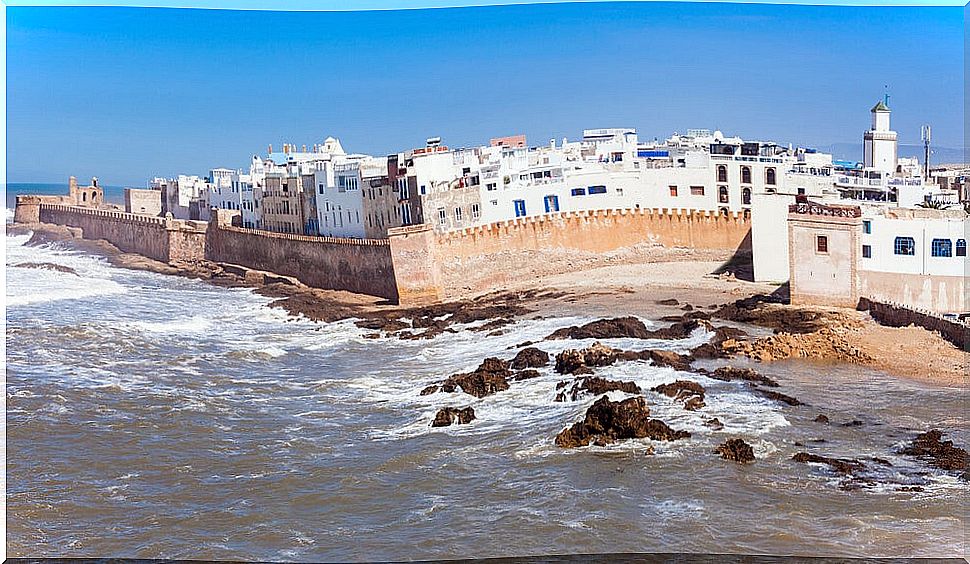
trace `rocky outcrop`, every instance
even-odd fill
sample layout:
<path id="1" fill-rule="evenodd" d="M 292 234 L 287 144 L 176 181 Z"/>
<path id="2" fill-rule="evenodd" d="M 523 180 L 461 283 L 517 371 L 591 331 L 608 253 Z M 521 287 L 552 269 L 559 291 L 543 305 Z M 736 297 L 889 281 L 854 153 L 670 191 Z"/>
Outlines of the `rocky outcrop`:
<path id="1" fill-rule="evenodd" d="M 671 299 L 666 299 L 655 301 L 656 304 L 660 305 L 675 306 L 679 305 L 679 301 L 677 299 L 669 298 Z"/>
<path id="2" fill-rule="evenodd" d="M 647 349 L 637 353 L 637 357 L 642 360 L 650 360 L 654 365 L 659 366 L 671 367 L 679 371 L 691 371 L 690 365 L 692 361 L 692 357 L 680 354 L 672 351 L 653 349 Z"/>
<path id="3" fill-rule="evenodd" d="M 944 433 L 936 428 L 927 432 L 917 435 L 909 445 L 901 450 L 901 454 L 929 460 L 930 465 L 948 471 L 963 471 L 961 476 L 965 481 L 970 477 L 970 473 L 967 472 L 970 459 L 966 450 L 955 446 L 952 441 L 942 441 Z"/>
<path id="4" fill-rule="evenodd" d="M 813 421 L 817 423 L 825 424 L 829 424 L 829 419 L 826 415 L 822 414 L 819 414 Z"/>
<path id="5" fill-rule="evenodd" d="M 516 371 L 513 375 L 511 379 L 514 381 L 519 381 L 536 378 L 540 376 L 540 374 L 537 370 L 533 369 L 527 369 L 525 370 Z"/>
<path id="6" fill-rule="evenodd" d="M 650 412 L 644 398 L 637 396 L 617 402 L 611 401 L 605 396 L 597 400 L 587 411 L 583 420 L 565 429 L 558 434 L 555 440 L 556 445 L 565 448 L 570 448 L 594 444 L 600 446 L 620 440 L 636 438 L 650 438 L 654 440 L 676 440 L 689 437 L 690 433 L 680 430 L 673 430 L 661 420 L 649 418 Z"/>
<path id="7" fill-rule="evenodd" d="M 446 407 L 439 410 L 431 424 L 432 427 L 440 427 L 449 426 L 453 424 L 467 424 L 476 418 L 473 407 L 458 408 L 450 407 Z"/>
<path id="8" fill-rule="evenodd" d="M 652 391 L 665 395 L 683 403 L 686 410 L 694 411 L 705 406 L 704 400 L 705 394 L 705 390 L 703 386 L 696 382 L 684 380 L 678 380 L 671 383 L 659 385 L 653 388 Z"/>
<path id="9" fill-rule="evenodd" d="M 513 375 L 508 367 L 508 362 L 492 357 L 485 359 L 481 365 L 473 372 L 453 375 L 441 384 L 441 390 L 450 393 L 456 392 L 460 388 L 462 392 L 481 398 L 494 393 L 504 391 L 509 389 L 508 379 Z"/>
<path id="10" fill-rule="evenodd" d="M 512 369 L 537 368 L 543 367 L 549 363 L 550 358 L 548 353 L 537 348 L 533 347 L 528 347 L 518 352 L 512 360 L 510 365 Z"/>
<path id="11" fill-rule="evenodd" d="M 610 365 L 617 361 L 619 351 L 597 342 L 589 347 L 579 350 L 567 349 L 556 355 L 555 371 L 562 374 L 587 374 L 592 372 L 591 368 Z"/>
<path id="12" fill-rule="evenodd" d="M 23 268 L 47 270 L 76 275 L 79 276 L 76 270 L 70 267 L 54 263 L 44 262 L 22 262 L 11 266 L 18 268 Z"/>
<path id="13" fill-rule="evenodd" d="M 717 418 L 713 418 L 703 422 L 703 425 L 715 431 L 721 431 L 724 427 L 723 423 Z"/>
<path id="14" fill-rule="evenodd" d="M 741 464 L 749 463 L 755 460 L 754 452 L 752 446 L 747 443 L 743 440 L 739 438 L 732 438 L 717 447 L 713 453 L 718 454 L 725 460 L 731 460 Z"/>
<path id="15" fill-rule="evenodd" d="M 793 358 L 812 358 L 862 364 L 871 364 L 874 358 L 849 343 L 843 328 L 826 328 L 810 333 L 780 333 L 753 342 L 728 339 L 722 345 L 723 350 L 730 354 L 740 354 L 761 362 L 768 362 Z"/>
<path id="16" fill-rule="evenodd" d="M 746 368 L 727 366 L 723 366 L 707 374 L 707 377 L 718 380 L 725 381 L 745 381 L 760 385 L 771 387 L 778 387 L 778 383 L 772 379 L 762 375 L 752 369 Z"/>
<path id="17" fill-rule="evenodd" d="M 593 376 L 581 378 L 575 382 L 573 386 L 568 391 L 564 389 L 558 393 L 554 401 L 558 402 L 562 402 L 567 400 L 574 401 L 585 395 L 599 395 L 613 391 L 619 391 L 630 394 L 640 394 L 642 391 L 638 385 L 631 381 L 615 381 Z"/>
<path id="18" fill-rule="evenodd" d="M 419 394 L 420 396 L 424 396 L 433 394 L 440 390 L 438 385 L 429 385 L 421 390 Z"/>
<path id="19" fill-rule="evenodd" d="M 581 326 L 573 326 L 557 330 L 548 336 L 547 339 L 588 339 L 621 338 L 625 337 L 647 339 L 649 332 L 643 322 L 632 316 L 617 318 L 597 320 Z"/>
<path id="20" fill-rule="evenodd" d="M 805 452 L 799 452 L 793 456 L 793 461 L 801 463 L 815 463 L 828 465 L 834 471 L 839 474 L 850 475 L 854 473 L 865 469 L 865 465 L 860 461 L 853 459 L 848 459 L 832 458 Z"/>
<path id="21" fill-rule="evenodd" d="M 791 406 L 795 406 L 802 405 L 802 402 L 793 397 L 776 391 L 763 389 L 759 388 L 755 388 L 756 393 L 772 400 L 781 402 Z"/>

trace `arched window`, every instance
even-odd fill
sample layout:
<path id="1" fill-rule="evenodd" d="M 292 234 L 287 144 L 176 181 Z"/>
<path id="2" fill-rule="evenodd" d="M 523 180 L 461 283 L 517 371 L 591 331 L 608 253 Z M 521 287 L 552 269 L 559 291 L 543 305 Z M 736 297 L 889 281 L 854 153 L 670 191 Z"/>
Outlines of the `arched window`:
<path id="1" fill-rule="evenodd" d="M 741 184 L 751 184 L 751 171 L 750 167 L 746 166 L 741 166 Z"/>
<path id="2" fill-rule="evenodd" d="M 958 239 L 956 243 L 956 256 L 961 257 L 967 257 L 967 245 L 965 239 Z"/>
<path id="3" fill-rule="evenodd" d="M 751 205 L 751 190 L 748 188 L 744 188 L 742 191 L 742 205 Z"/>
<path id="4" fill-rule="evenodd" d="M 719 203 L 728 203 L 729 197 L 728 188 L 725 186 L 718 186 L 718 193 Z"/>
<path id="5" fill-rule="evenodd" d="M 766 168 L 765 177 L 765 181 L 766 185 L 776 185 L 776 173 L 775 168 L 768 167 L 770 168 Z"/>
<path id="6" fill-rule="evenodd" d="M 726 165 L 717 165 L 717 182 L 727 182 L 727 169 Z"/>
<path id="7" fill-rule="evenodd" d="M 728 208 L 724 207 L 720 207 L 722 208 L 719 208 L 719 213 L 724 216 L 725 216 L 729 215 L 729 211 Z"/>
<path id="8" fill-rule="evenodd" d="M 82 201 L 85 202 L 87 201 L 87 194 L 86 192 L 82 192 Z"/>

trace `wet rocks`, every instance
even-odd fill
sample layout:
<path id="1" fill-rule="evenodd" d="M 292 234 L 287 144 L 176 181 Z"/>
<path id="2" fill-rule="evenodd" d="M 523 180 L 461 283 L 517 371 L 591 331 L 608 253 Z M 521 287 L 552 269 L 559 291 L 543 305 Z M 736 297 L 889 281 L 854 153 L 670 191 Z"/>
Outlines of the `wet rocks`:
<path id="1" fill-rule="evenodd" d="M 450 407 L 446 407 L 439 410 L 431 424 L 432 427 L 440 427 L 449 426 L 453 424 L 467 424 L 476 418 L 473 407 L 458 408 Z"/>
<path id="2" fill-rule="evenodd" d="M 615 381 L 593 376 L 581 378 L 575 382 L 573 386 L 568 391 L 564 389 L 558 393 L 554 401 L 561 402 L 568 400 L 575 401 L 584 395 L 599 395 L 614 391 L 619 391 L 630 394 L 640 394 L 642 391 L 638 385 L 631 381 Z"/>
<path id="3" fill-rule="evenodd" d="M 648 338 L 649 332 L 643 322 L 632 316 L 597 320 L 581 326 L 573 326 L 557 330 L 548 336 L 547 339 L 585 339 L 592 338 L 596 339 L 629 337 L 630 338 Z"/>
<path id="4" fill-rule="evenodd" d="M 579 350 L 567 349 L 556 355 L 555 371 L 562 374 L 587 374 L 592 372 L 591 367 L 607 366 L 615 363 L 618 357 L 618 351 L 597 342 L 589 347 Z"/>
<path id="5" fill-rule="evenodd" d="M 943 470 L 952 471 L 964 471 L 961 477 L 965 480 L 968 479 L 968 466 L 970 459 L 966 450 L 955 446 L 952 441 L 942 441 L 944 432 L 934 429 L 917 435 L 909 445 L 901 450 L 901 454 L 912 456 L 929 460 L 930 465 Z"/>
<path id="6" fill-rule="evenodd" d="M 770 387 L 778 387 L 778 383 L 772 379 L 762 375 L 752 369 L 727 366 L 723 366 L 706 375 L 710 378 L 723 381 L 745 381 Z"/>
<path id="7" fill-rule="evenodd" d="M 74 268 L 54 263 L 46 262 L 22 262 L 11 266 L 18 268 L 24 268 L 48 270 L 80 276 Z"/>
<path id="8" fill-rule="evenodd" d="M 802 405 L 802 402 L 793 397 L 776 391 L 763 389 L 759 388 L 755 388 L 755 391 L 759 394 L 769 399 L 781 402 L 791 406 L 795 406 Z"/>
<path id="9" fill-rule="evenodd" d="M 717 418 L 712 418 L 703 422 L 703 425 L 715 431 L 721 431 L 724 427 L 723 423 Z"/>
<path id="10" fill-rule="evenodd" d="M 666 299 L 655 301 L 656 304 L 660 305 L 675 306 L 679 305 L 679 301 L 677 299 L 669 298 L 671 299 Z"/>
<path id="11" fill-rule="evenodd" d="M 752 446 L 747 443 L 743 440 L 739 438 L 732 438 L 717 447 L 714 451 L 715 454 L 719 454 L 724 460 L 731 460 L 741 464 L 751 463 L 755 460 L 754 452 Z"/>
<path id="12" fill-rule="evenodd" d="M 429 395 L 436 393 L 439 389 L 439 385 L 429 385 L 421 390 L 419 394 L 420 396 L 424 396 Z"/>
<path id="13" fill-rule="evenodd" d="M 542 367 L 548 364 L 550 358 L 548 353 L 537 348 L 533 347 L 528 347 L 518 352 L 509 365 L 513 369 L 536 368 Z"/>
<path id="14" fill-rule="evenodd" d="M 689 437 L 690 433 L 680 430 L 673 430 L 661 420 L 649 418 L 650 412 L 644 398 L 637 396 L 617 402 L 611 401 L 605 396 L 597 400 L 587 411 L 583 420 L 574 424 L 560 432 L 555 439 L 556 445 L 565 448 L 593 445 L 603 445 L 620 440 L 635 438 L 650 438 L 654 440 L 675 440 Z"/>
<path id="15" fill-rule="evenodd" d="M 834 458 L 803 452 L 799 452 L 792 457 L 793 461 L 801 463 L 815 463 L 828 465 L 834 471 L 840 474 L 849 475 L 865 469 L 865 465 L 860 461 L 852 459 L 846 459 Z"/>
<path id="16" fill-rule="evenodd" d="M 441 384 L 441 390 L 452 394 L 459 388 L 465 393 L 481 398 L 494 393 L 509 390 L 508 380 L 512 375 L 507 362 L 493 357 L 485 359 L 481 365 L 473 372 L 453 375 Z"/>
<path id="17" fill-rule="evenodd" d="M 637 353 L 639 359 L 646 360 L 650 360 L 654 365 L 670 367 L 680 371 L 690 371 L 690 365 L 692 361 L 692 357 L 680 354 L 672 351 L 652 349 L 646 349 Z"/>
<path id="18" fill-rule="evenodd" d="M 652 388 L 652 391 L 665 395 L 672 398 L 676 401 L 682 401 L 686 410 L 693 411 L 704 407 L 705 390 L 703 386 L 696 382 L 685 380 L 678 380 L 668 384 L 662 384 Z"/>
<path id="19" fill-rule="evenodd" d="M 825 424 L 829 424 L 829 419 L 826 415 L 822 414 L 819 414 L 813 421 L 817 423 Z"/>
<path id="20" fill-rule="evenodd" d="M 515 372 L 511 379 L 514 381 L 520 381 L 539 377 L 540 373 L 536 370 L 532 369 L 528 369 Z"/>

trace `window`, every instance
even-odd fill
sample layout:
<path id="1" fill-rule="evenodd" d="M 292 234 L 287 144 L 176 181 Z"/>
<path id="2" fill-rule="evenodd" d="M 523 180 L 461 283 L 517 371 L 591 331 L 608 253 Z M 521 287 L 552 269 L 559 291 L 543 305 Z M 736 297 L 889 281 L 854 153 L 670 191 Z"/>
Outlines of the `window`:
<path id="1" fill-rule="evenodd" d="M 544 197 L 544 204 L 546 213 L 557 212 L 559 211 L 558 197 L 555 195 L 548 195 Z"/>
<path id="2" fill-rule="evenodd" d="M 426 195 L 426 187 L 425 185 L 421 185 L 420 188 L 419 193 L 420 191 L 420 195 Z"/>
<path id="3" fill-rule="evenodd" d="M 458 222 L 462 221 L 463 215 L 463 211 L 461 207 L 456 207 L 454 211 L 455 220 Z"/>
<path id="4" fill-rule="evenodd" d="M 481 214 L 480 209 L 480 205 L 476 203 L 472 204 L 471 211 L 472 218 L 473 220 L 477 220 L 480 218 Z"/>
<path id="5" fill-rule="evenodd" d="M 952 257 L 952 241 L 949 239 L 933 239 L 931 245 L 931 256 L 936 257 Z"/>
<path id="6" fill-rule="evenodd" d="M 828 253 L 828 245 L 827 236 L 819 235 L 816 238 L 816 251 L 819 253 Z"/>
<path id="7" fill-rule="evenodd" d="M 717 182 L 727 182 L 727 169 L 726 165 L 717 165 Z"/>
<path id="8" fill-rule="evenodd" d="M 765 181 L 766 185 L 776 185 L 776 173 L 775 168 L 770 167 L 766 168 L 765 175 Z"/>
<path id="9" fill-rule="evenodd" d="M 411 225 L 411 212 L 410 208 L 407 203 L 403 203 L 400 207 L 400 214 L 402 218 L 402 225 Z"/>
<path id="10" fill-rule="evenodd" d="M 497 189 L 497 184 L 495 183 L 487 183 L 486 186 L 486 190 L 489 191 L 493 191 Z"/>
<path id="11" fill-rule="evenodd" d="M 691 186 L 690 188 L 690 192 L 692 196 L 703 196 L 705 193 L 705 187 L 703 186 Z"/>
<path id="12" fill-rule="evenodd" d="M 863 233 L 866 234 L 871 234 L 871 220 L 863 220 L 862 224 L 863 226 Z"/>
<path id="13" fill-rule="evenodd" d="M 896 237 L 894 243 L 894 254 L 899 255 L 915 255 L 915 242 L 913 238 L 909 237 Z"/>
<path id="14" fill-rule="evenodd" d="M 446 224 L 446 212 L 444 208 L 438 208 L 438 212 L 439 222 L 442 226 Z"/>
<path id="15" fill-rule="evenodd" d="M 863 258 L 871 258 L 871 246 L 869 245 L 863 245 L 862 248 L 862 254 Z"/>
<path id="16" fill-rule="evenodd" d="M 797 189 L 797 194 L 800 195 L 805 195 L 806 191 L 804 187 L 801 187 Z"/>
<path id="17" fill-rule="evenodd" d="M 967 245 L 965 239 L 958 239 L 956 243 L 956 257 L 967 257 Z"/>
<path id="18" fill-rule="evenodd" d="M 593 194 L 603 194 L 607 192 L 606 186 L 599 185 L 597 186 L 592 186 L 588 187 L 587 193 L 592 195 Z"/>
<path id="19" fill-rule="evenodd" d="M 678 195 L 678 187 L 674 185 L 670 185 L 672 186 L 669 186 L 669 190 L 670 196 L 675 197 Z"/>
<path id="20" fill-rule="evenodd" d="M 718 186 L 718 198 L 720 203 L 728 203 L 729 199 L 728 188 L 725 186 Z"/>
<path id="21" fill-rule="evenodd" d="M 741 166 L 741 184 L 751 184 L 751 171 L 750 167 L 746 166 Z"/>
<path id="22" fill-rule="evenodd" d="M 515 217 L 521 217 L 526 215 L 526 209 L 524 200 L 514 200 L 513 202 L 515 214 Z"/>
<path id="23" fill-rule="evenodd" d="M 586 194 L 586 192 L 585 188 L 575 188 L 571 190 L 571 195 L 574 196 L 582 196 Z"/>
<path id="24" fill-rule="evenodd" d="M 743 188 L 742 191 L 742 205 L 751 205 L 751 192 L 750 188 Z"/>

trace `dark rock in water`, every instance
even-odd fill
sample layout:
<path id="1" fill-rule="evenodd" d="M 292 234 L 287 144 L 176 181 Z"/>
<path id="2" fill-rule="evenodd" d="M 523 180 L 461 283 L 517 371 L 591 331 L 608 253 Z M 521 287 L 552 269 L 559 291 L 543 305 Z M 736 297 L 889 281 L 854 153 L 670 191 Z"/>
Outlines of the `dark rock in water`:
<path id="1" fill-rule="evenodd" d="M 491 394 L 509 389 L 508 379 L 512 374 L 508 367 L 508 362 L 492 357 L 485 359 L 481 365 L 473 372 L 453 375 L 442 383 L 441 390 L 450 393 L 455 392 L 459 386 L 463 392 L 480 398 Z"/>
<path id="2" fill-rule="evenodd" d="M 651 390 L 657 392 L 672 398 L 677 401 L 682 401 L 686 410 L 694 411 L 705 406 L 704 400 L 705 394 L 705 390 L 701 384 L 692 381 L 682 380 L 678 380 L 672 383 L 658 385 Z"/>
<path id="3" fill-rule="evenodd" d="M 540 376 L 540 374 L 537 370 L 531 369 L 524 370 L 518 371 L 512 376 L 512 381 L 520 381 L 535 378 Z"/>
<path id="4" fill-rule="evenodd" d="M 740 329 L 727 326 L 719 326 L 714 329 L 715 336 L 711 338 L 711 343 L 718 347 L 728 339 L 735 339 L 747 337 L 748 333 Z"/>
<path id="5" fill-rule="evenodd" d="M 753 462 L 755 459 L 753 448 L 743 440 L 739 438 L 733 438 L 720 445 L 715 449 L 714 453 L 719 455 L 726 460 L 732 460 L 741 464 Z"/>
<path id="6" fill-rule="evenodd" d="M 669 326 L 661 329 L 648 331 L 647 336 L 642 338 L 661 339 L 683 339 L 688 337 L 698 328 L 712 329 L 710 323 L 702 319 L 688 319 L 675 322 Z"/>
<path id="7" fill-rule="evenodd" d="M 797 441 L 793 443 L 794 446 L 799 447 L 804 447 L 804 444 L 800 442 Z"/>
<path id="8" fill-rule="evenodd" d="M 934 429 L 927 432 L 917 435 L 910 445 L 901 450 L 901 454 L 929 459 L 931 465 L 943 470 L 954 471 L 967 470 L 970 459 L 966 450 L 955 446 L 952 441 L 942 441 L 944 432 Z M 968 475 L 965 471 L 961 476 L 965 481 Z"/>
<path id="9" fill-rule="evenodd" d="M 852 459 L 843 459 L 826 457 L 805 452 L 799 452 L 793 456 L 793 460 L 800 463 L 819 463 L 828 465 L 834 471 L 841 474 L 850 474 L 865 469 L 865 465 L 860 461 Z"/>
<path id="10" fill-rule="evenodd" d="M 769 399 L 787 404 L 791 406 L 795 406 L 802 405 L 802 402 L 791 396 L 771 390 L 767 390 L 759 388 L 755 388 L 755 391 L 761 395 Z"/>
<path id="11" fill-rule="evenodd" d="M 661 305 L 675 306 L 679 305 L 679 301 L 676 299 L 671 298 L 669 299 L 659 300 L 655 302 L 656 304 Z"/>
<path id="12" fill-rule="evenodd" d="M 819 414 L 813 421 L 818 423 L 827 424 L 830 422 L 828 417 L 827 416 L 823 414 Z"/>
<path id="13" fill-rule="evenodd" d="M 693 310 L 679 316 L 674 315 L 662 317 L 658 320 L 668 322 L 681 322 L 693 319 L 704 320 L 710 320 L 713 316 L 709 313 L 698 310 Z"/>
<path id="14" fill-rule="evenodd" d="M 709 359 L 720 358 L 725 356 L 723 352 L 712 344 L 710 343 L 705 343 L 691 350 L 691 356 L 696 359 Z"/>
<path id="15" fill-rule="evenodd" d="M 923 492 L 924 488 L 920 486 L 900 486 L 902 487 L 897 487 L 895 491 L 910 492 Z"/>
<path id="16" fill-rule="evenodd" d="M 890 467 L 893 466 L 891 462 L 886 459 L 878 457 L 870 457 L 870 461 L 871 460 L 881 465 Z"/>
<path id="17" fill-rule="evenodd" d="M 476 418 L 473 407 L 458 408 L 446 407 L 438 411 L 431 425 L 433 427 L 438 427 L 449 426 L 453 424 L 465 424 L 469 423 Z"/>
<path id="18" fill-rule="evenodd" d="M 381 335 L 380 333 L 370 333 L 363 335 L 363 338 L 368 339 L 378 339 L 382 336 Z"/>
<path id="19" fill-rule="evenodd" d="M 724 427 L 723 423 L 717 418 L 714 418 L 704 421 L 704 425 L 716 431 L 722 430 Z"/>
<path id="20" fill-rule="evenodd" d="M 649 332 L 643 322 L 632 316 L 618 318 L 606 319 L 594 321 L 581 326 L 573 326 L 557 330 L 547 337 L 547 339 L 579 339 L 596 338 L 594 339 L 627 337 L 636 338 L 646 338 Z"/>
<path id="21" fill-rule="evenodd" d="M 18 268 L 24 268 L 48 270 L 80 276 L 75 269 L 67 266 L 54 263 L 44 262 L 23 262 L 11 266 Z"/>
<path id="22" fill-rule="evenodd" d="M 635 438 L 650 438 L 654 440 L 675 440 L 690 437 L 689 432 L 671 429 L 664 421 L 649 418 L 649 409 L 643 397 L 633 397 L 614 403 L 605 396 L 597 400 L 587 411 L 583 420 L 560 432 L 555 439 L 557 446 L 568 448 L 591 445 L 604 445 L 619 440 Z"/>
<path id="23" fill-rule="evenodd" d="M 376 330 L 377 329 L 389 332 L 393 332 L 412 327 L 410 325 L 398 319 L 378 318 L 371 318 L 357 321 L 355 325 L 360 328 Z"/>
<path id="24" fill-rule="evenodd" d="M 694 307 L 690 304 L 685 304 L 684 306 L 680 308 L 683 311 L 693 311 Z"/>
<path id="25" fill-rule="evenodd" d="M 567 393 L 566 389 L 557 394 L 555 401 L 560 402 L 568 400 L 575 401 L 580 397 L 587 394 L 592 395 L 600 395 L 612 391 L 620 391 L 631 394 L 640 394 L 642 391 L 638 385 L 631 381 L 615 381 L 593 376 L 580 378 Z"/>
<path id="26" fill-rule="evenodd" d="M 764 376 L 753 370 L 748 368 L 742 368 L 729 366 L 725 366 L 717 369 L 707 375 L 709 377 L 713 379 L 725 381 L 733 381 L 737 380 L 750 382 L 771 387 L 778 387 L 778 383 L 769 377 Z"/>
<path id="27" fill-rule="evenodd" d="M 647 349 L 637 353 L 639 358 L 645 360 L 650 360 L 654 365 L 671 367 L 680 371 L 690 371 L 690 365 L 693 357 L 682 355 L 673 351 L 652 349 Z"/>
<path id="28" fill-rule="evenodd" d="M 863 422 L 859 420 L 853 420 L 842 424 L 843 427 L 856 427 L 863 426 Z"/>
<path id="29" fill-rule="evenodd" d="M 566 387 L 569 383 L 568 381 L 561 381 L 556 385 L 556 389 L 559 390 Z"/>
<path id="30" fill-rule="evenodd" d="M 534 347 L 528 347 L 518 352 L 512 360 L 510 365 L 512 369 L 537 368 L 544 366 L 549 363 L 549 354 L 546 352 Z"/>
<path id="31" fill-rule="evenodd" d="M 422 396 L 429 395 L 435 393 L 439 390 L 439 386 L 437 385 L 430 385 L 421 390 L 420 395 Z"/>
<path id="32" fill-rule="evenodd" d="M 581 350 L 567 349 L 556 355 L 555 371 L 563 374 L 570 374 L 591 373 L 590 368 L 610 365 L 616 362 L 618 355 L 618 351 L 597 342 L 591 346 Z"/>

